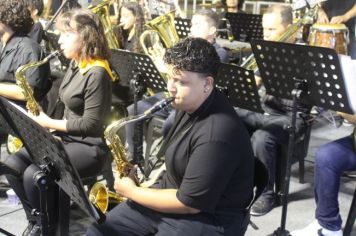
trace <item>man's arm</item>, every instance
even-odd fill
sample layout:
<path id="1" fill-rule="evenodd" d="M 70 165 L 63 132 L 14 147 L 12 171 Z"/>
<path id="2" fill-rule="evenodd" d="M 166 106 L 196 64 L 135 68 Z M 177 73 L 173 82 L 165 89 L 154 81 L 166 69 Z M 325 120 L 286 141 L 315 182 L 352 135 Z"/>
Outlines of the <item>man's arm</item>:
<path id="1" fill-rule="evenodd" d="M 356 16 L 356 4 L 354 4 L 354 6 L 348 11 L 343 15 L 333 17 L 330 21 L 330 23 L 335 24 L 345 23 L 351 19 L 352 18 Z"/>
<path id="2" fill-rule="evenodd" d="M 356 125 L 356 114 L 350 114 L 339 112 L 338 113 L 339 115 L 351 123 Z"/>

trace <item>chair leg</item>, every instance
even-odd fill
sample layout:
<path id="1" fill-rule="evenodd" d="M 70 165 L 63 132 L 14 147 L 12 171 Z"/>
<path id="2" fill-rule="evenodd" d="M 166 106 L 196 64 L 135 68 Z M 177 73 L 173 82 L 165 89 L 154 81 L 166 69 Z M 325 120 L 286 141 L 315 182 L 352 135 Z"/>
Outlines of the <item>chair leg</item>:
<path id="1" fill-rule="evenodd" d="M 304 156 L 300 155 L 299 155 L 298 159 L 299 165 L 299 183 L 304 184 L 305 182 L 304 178 L 305 170 Z"/>
<path id="2" fill-rule="evenodd" d="M 356 218 L 356 188 L 354 194 L 350 209 L 346 223 L 344 230 L 343 236 L 350 236 L 351 234 L 352 229 Z"/>

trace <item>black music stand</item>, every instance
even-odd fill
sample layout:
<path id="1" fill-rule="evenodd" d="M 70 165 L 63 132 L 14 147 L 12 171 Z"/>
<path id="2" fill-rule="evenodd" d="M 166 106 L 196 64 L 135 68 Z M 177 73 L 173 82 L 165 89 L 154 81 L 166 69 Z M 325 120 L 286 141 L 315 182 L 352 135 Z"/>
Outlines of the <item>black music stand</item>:
<path id="1" fill-rule="evenodd" d="M 35 173 L 34 178 L 40 190 L 41 209 L 35 209 L 34 214 L 39 216 L 41 220 L 42 231 L 42 235 L 50 235 L 54 229 L 53 226 L 48 225 L 48 216 L 46 196 L 46 192 L 49 182 L 55 181 L 62 191 L 60 191 L 59 208 L 59 215 L 67 214 L 63 220 L 60 216 L 56 231 L 58 235 L 68 235 L 69 217 L 69 197 L 89 216 L 100 223 L 105 217 L 90 203 L 77 172 L 72 165 L 63 147 L 59 141 L 54 138 L 52 134 L 48 132 L 5 99 L 0 96 L 0 126 L 9 133 L 15 135 L 21 139 L 26 149 L 29 153 L 34 163 L 40 167 L 41 171 Z M 61 203 L 68 204 L 63 206 Z"/>
<path id="2" fill-rule="evenodd" d="M 191 19 L 179 18 L 175 18 L 174 20 L 175 28 L 180 39 L 183 39 L 189 36 L 190 32 L 191 24 Z"/>
<path id="3" fill-rule="evenodd" d="M 216 83 L 216 87 L 225 93 L 234 106 L 245 109 L 260 113 L 264 113 L 260 102 L 260 98 L 255 80 L 253 71 L 250 71 L 238 66 L 230 64 L 225 64 L 223 63 L 220 67 L 218 73 Z"/>
<path id="4" fill-rule="evenodd" d="M 267 93 L 274 96 L 293 100 L 293 109 L 291 123 L 288 128 L 289 138 L 286 171 L 282 200 L 282 207 L 281 226 L 271 235 L 291 235 L 285 228 L 287 212 L 289 186 L 291 171 L 291 161 L 294 150 L 294 145 L 296 129 L 296 125 L 297 105 L 298 101 L 305 104 L 313 105 L 325 108 L 352 114 L 352 112 L 347 95 L 338 57 L 334 49 L 293 44 L 258 40 L 253 40 L 251 44 Z"/>
<path id="5" fill-rule="evenodd" d="M 234 39 L 238 41 L 249 42 L 253 39 L 263 39 L 263 38 L 262 15 L 253 14 L 239 13 L 231 13 L 227 12 L 225 16 L 225 18 L 229 20 L 231 27 L 232 32 Z M 221 34 L 222 39 L 223 38 L 228 39 L 228 38 L 227 34 Z"/>
<path id="6" fill-rule="evenodd" d="M 166 91 L 166 83 L 150 57 L 144 54 L 135 53 L 123 50 L 116 49 L 112 49 L 112 59 L 110 60 L 111 64 L 119 76 L 119 80 L 124 80 L 127 85 L 131 84 L 134 88 L 134 113 L 136 116 L 137 110 L 137 103 L 141 96 L 143 91 L 149 89 L 155 93 L 159 92 Z M 143 129 L 141 123 L 137 123 L 135 128 L 134 143 L 134 151 L 133 155 L 135 159 L 133 160 L 136 165 L 137 163 L 143 174 L 142 166 L 140 164 L 143 159 L 143 149 L 142 145 L 143 141 Z"/>

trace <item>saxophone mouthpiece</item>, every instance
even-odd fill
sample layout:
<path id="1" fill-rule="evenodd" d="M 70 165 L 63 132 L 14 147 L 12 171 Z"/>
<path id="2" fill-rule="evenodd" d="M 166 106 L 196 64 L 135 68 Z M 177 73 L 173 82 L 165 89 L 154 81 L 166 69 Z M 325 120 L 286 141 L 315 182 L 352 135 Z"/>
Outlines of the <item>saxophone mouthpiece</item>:
<path id="1" fill-rule="evenodd" d="M 57 50 L 53 52 L 47 56 L 44 60 L 44 61 L 48 61 L 54 58 L 55 57 L 59 56 L 62 52 L 64 50 Z"/>
<path id="2" fill-rule="evenodd" d="M 146 116 L 153 114 L 158 111 L 168 106 L 168 105 L 174 101 L 175 97 L 169 97 L 171 98 L 164 99 L 158 102 L 152 107 L 145 111 L 144 114 Z"/>

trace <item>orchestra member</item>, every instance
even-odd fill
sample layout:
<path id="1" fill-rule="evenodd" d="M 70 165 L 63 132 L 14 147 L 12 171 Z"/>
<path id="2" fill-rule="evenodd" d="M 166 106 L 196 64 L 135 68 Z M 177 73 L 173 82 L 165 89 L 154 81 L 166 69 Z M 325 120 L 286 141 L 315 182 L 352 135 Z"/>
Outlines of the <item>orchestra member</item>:
<path id="1" fill-rule="evenodd" d="M 251 135 L 252 146 L 256 157 L 262 161 L 268 170 L 269 178 L 267 186 L 263 193 L 253 205 L 251 209 L 251 215 L 259 216 L 266 214 L 273 209 L 276 199 L 276 195 L 274 191 L 276 162 L 279 147 L 288 144 L 289 132 L 284 129 L 285 125 L 289 125 L 291 117 L 293 104 L 293 100 L 278 98 L 267 94 L 262 97 L 265 114 L 258 113 L 239 108 L 236 108 L 237 113 L 243 120 L 252 136 Z M 284 33 L 289 25 L 292 24 L 292 11 L 291 7 L 282 5 L 273 5 L 264 13 L 262 22 L 265 40 L 276 40 Z M 305 124 L 302 118 L 298 117 L 296 123 L 296 130 L 304 130 Z M 298 112 L 305 113 L 309 112 L 309 107 L 298 104 Z M 256 80 L 257 85 L 261 87 L 262 81 L 257 75 Z"/>
<path id="2" fill-rule="evenodd" d="M 164 142 L 165 150 L 165 158 L 167 170 L 155 184 L 149 188 L 137 186 L 129 177 L 117 178 L 115 184 L 116 192 L 129 200 L 118 205 L 107 214 L 105 223 L 91 226 L 86 233 L 90 236 L 95 235 L 195 235 L 233 235 L 237 236 L 244 235 L 248 222 L 248 212 L 246 208 L 251 200 L 253 184 L 254 160 L 248 134 L 229 101 L 225 96 L 214 87 L 214 81 L 220 64 L 220 60 L 214 47 L 208 41 L 198 38 L 188 38 L 167 49 L 164 59 L 169 69 L 168 92 L 175 98 L 173 105 L 177 110 L 177 115 L 174 123 Z"/>
<path id="3" fill-rule="evenodd" d="M 303 235 L 314 236 L 322 235 L 327 236 L 342 236 L 342 221 L 339 209 L 338 195 L 340 184 L 340 178 L 345 171 L 356 171 L 356 127 L 352 135 L 333 141 L 322 146 L 318 149 L 315 155 L 314 176 L 314 189 L 316 205 L 315 216 L 316 220 L 314 221 L 305 228 L 291 232 L 291 235 L 296 236 L 305 236 Z M 351 123 L 356 125 L 356 114 L 352 115 L 338 112 L 340 115 Z"/>
<path id="4" fill-rule="evenodd" d="M 119 21 L 118 25 L 121 27 L 116 27 L 115 31 L 121 48 L 129 51 L 138 53 L 142 53 L 143 51 L 140 45 L 140 37 L 143 32 L 143 27 L 145 22 L 143 12 L 141 6 L 136 2 L 124 2 L 119 11 Z"/>
<path id="5" fill-rule="evenodd" d="M 0 2 L 0 33 L 1 47 L 0 80 L 0 95 L 24 107 L 26 98 L 24 96 L 21 88 L 16 84 L 15 71 L 21 66 L 33 62 L 40 61 L 45 56 L 38 43 L 27 36 L 30 32 L 34 23 L 31 17 L 30 12 L 27 8 L 27 4 L 22 0 L 18 1 L 12 0 Z M 48 80 L 49 74 L 49 64 L 44 64 L 44 65 L 27 70 L 25 76 L 27 81 L 34 91 L 34 96 L 37 101 L 41 101 L 49 89 L 51 85 L 50 81 Z"/>
<path id="6" fill-rule="evenodd" d="M 242 11 L 243 3 L 244 5 L 244 0 L 222 0 L 221 2 L 225 8 L 226 10 L 224 11 L 231 13 L 245 13 Z"/>
<path id="7" fill-rule="evenodd" d="M 356 13 L 356 0 L 346 0 L 341 3 L 337 0 L 329 0 L 322 3 L 318 13 L 318 22 L 323 23 L 338 24 L 342 24 L 342 23 L 346 25 L 349 31 L 349 37 L 348 52 L 352 59 L 356 59 L 356 42 L 355 35 L 356 17 L 355 19 Z"/>
<path id="8" fill-rule="evenodd" d="M 216 37 L 218 20 L 218 15 L 214 11 L 206 9 L 201 9 L 196 12 L 193 16 L 191 22 L 190 36 L 196 38 L 201 38 L 206 40 L 211 43 L 214 47 L 219 57 L 221 62 L 228 63 L 229 59 L 228 53 L 215 41 Z M 164 93 L 162 92 L 138 102 L 137 110 L 138 114 L 141 114 L 155 103 L 164 98 Z M 126 131 L 126 145 L 128 152 L 129 159 L 132 159 L 133 150 L 134 124 L 129 124 L 125 127 Z M 163 131 L 165 134 L 171 126 L 174 115 L 170 106 L 158 112 L 154 115 L 166 119 L 171 114 L 170 118 L 165 123 Z M 129 116 L 134 114 L 134 105 L 130 105 L 128 109 Z M 140 157 L 135 159 L 140 159 Z"/>
<path id="9" fill-rule="evenodd" d="M 88 10 L 77 9 L 68 11 L 59 16 L 56 23 L 56 27 L 60 32 L 59 43 L 65 57 L 72 60 L 69 68 L 63 79 L 59 92 L 59 101 L 64 107 L 62 119 L 52 119 L 42 112 L 38 116 L 28 115 L 35 121 L 43 127 L 50 130 L 54 130 L 56 136 L 60 137 L 65 150 L 71 162 L 78 172 L 80 177 L 90 177 L 99 174 L 106 160 L 109 151 L 103 138 L 104 126 L 110 109 L 111 99 L 111 85 L 112 75 L 107 61 L 111 55 L 101 22 L 99 17 Z M 33 179 L 34 173 L 38 171 L 39 167 L 32 163 L 32 159 L 26 149 L 22 149 L 8 158 L 5 163 L 17 171 L 21 176 L 7 175 L 8 181 L 22 202 L 29 224 L 23 235 L 40 235 L 39 218 L 31 214 L 32 209 L 40 209 L 39 193 Z M 53 212 L 56 207 L 54 203 L 55 193 L 50 189 L 47 193 L 48 211 Z"/>

